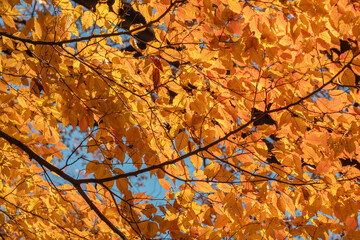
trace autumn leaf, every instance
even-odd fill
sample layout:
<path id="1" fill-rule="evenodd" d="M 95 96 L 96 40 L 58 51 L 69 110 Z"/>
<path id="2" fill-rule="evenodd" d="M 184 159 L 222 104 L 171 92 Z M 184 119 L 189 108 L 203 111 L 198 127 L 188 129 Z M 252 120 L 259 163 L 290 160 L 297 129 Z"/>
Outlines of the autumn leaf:
<path id="1" fill-rule="evenodd" d="M 89 28 L 94 25 L 93 24 L 94 20 L 95 20 L 94 15 L 91 11 L 85 11 L 82 16 L 81 18 L 82 26 L 82 30 L 85 30 Z"/>
<path id="2" fill-rule="evenodd" d="M 160 74 L 159 69 L 155 68 L 154 68 L 152 73 L 152 77 L 154 89 L 157 89 L 160 83 Z"/>
<path id="3" fill-rule="evenodd" d="M 171 188 L 171 184 L 167 181 L 164 179 L 159 179 L 159 182 L 162 187 L 166 190 L 170 190 Z"/>
<path id="4" fill-rule="evenodd" d="M 159 59 L 154 57 L 154 55 L 153 57 L 151 54 L 150 59 L 154 64 L 156 67 L 157 68 L 161 71 L 163 72 L 162 64 L 161 63 Z"/>
<path id="5" fill-rule="evenodd" d="M 343 74 L 341 80 L 341 82 L 345 85 L 354 85 L 355 83 L 355 76 L 353 72 L 349 69 L 346 69 Z"/>
<path id="6" fill-rule="evenodd" d="M 188 145 L 189 138 L 186 132 L 182 132 L 178 134 L 175 140 L 176 147 L 179 152 L 181 150 L 188 146 Z"/>
<path id="7" fill-rule="evenodd" d="M 358 226 L 358 222 L 357 219 L 355 219 L 351 217 L 350 217 L 346 219 L 346 225 L 353 230 L 356 230 Z"/>
<path id="8" fill-rule="evenodd" d="M 91 161 L 87 164 L 86 168 L 86 172 L 89 173 L 94 173 L 95 171 L 98 167 L 100 163 L 98 162 L 100 161 L 94 160 L 92 161 Z"/>

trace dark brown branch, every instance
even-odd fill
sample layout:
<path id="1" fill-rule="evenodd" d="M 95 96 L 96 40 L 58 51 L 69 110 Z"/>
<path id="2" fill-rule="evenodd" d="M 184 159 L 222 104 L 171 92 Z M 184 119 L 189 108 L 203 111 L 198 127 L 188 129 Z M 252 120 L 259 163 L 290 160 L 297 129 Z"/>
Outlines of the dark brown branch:
<path id="1" fill-rule="evenodd" d="M 181 3 L 183 1 L 179 0 L 181 1 L 175 1 L 170 5 L 168 9 L 163 12 L 159 17 L 153 20 L 146 24 L 130 30 L 124 27 L 122 27 L 128 31 L 112 33 L 95 35 L 73 39 L 66 40 L 60 41 L 47 41 L 33 40 L 25 38 L 18 37 L 4 32 L 0 32 L 0 36 L 4 36 L 14 40 L 19 41 L 25 43 L 29 43 L 35 45 L 41 45 L 62 46 L 60 45 L 71 43 L 92 40 L 90 39 L 97 38 L 105 38 L 114 36 L 129 35 L 133 36 L 132 35 L 133 32 L 141 31 L 142 29 L 147 28 L 152 24 L 157 22 L 167 14 L 177 3 Z M 134 37 L 141 41 L 146 42 L 151 41 L 148 39 L 140 37 L 135 34 Z M 82 1 L 78 0 L 80 2 L 86 2 L 86 0 Z M 82 5 L 86 7 L 85 5 L 81 4 Z M 95 1 L 90 1 L 93 2 Z"/>
<path id="2" fill-rule="evenodd" d="M 28 147 L 20 141 L 12 137 L 0 130 L 0 137 L 4 139 L 9 142 L 9 143 L 17 146 L 18 147 L 27 154 L 30 158 L 35 160 L 40 165 L 45 167 L 51 171 L 55 173 L 65 180 L 66 180 L 72 184 L 77 190 L 93 211 L 95 211 L 99 218 L 105 222 L 115 233 L 121 237 L 121 239 L 126 240 L 126 236 L 109 221 L 94 204 L 89 198 L 81 187 L 81 183 L 77 180 L 68 175 L 42 158 L 34 152 Z"/>
<path id="3" fill-rule="evenodd" d="M 55 173 L 65 180 L 66 180 L 71 183 L 73 183 L 77 181 L 77 180 L 68 175 L 42 158 L 20 141 L 12 137 L 0 130 L 0 137 L 6 140 L 11 144 L 15 145 L 25 152 L 32 159 L 33 159 L 40 164 L 40 165 L 45 167 L 51 171 Z"/>
<path id="4" fill-rule="evenodd" d="M 94 38 L 105 38 L 113 36 L 127 35 L 131 35 L 133 31 L 137 31 L 137 29 L 133 29 L 132 31 L 118 32 L 114 33 L 95 35 L 88 36 L 86 37 L 82 37 L 74 39 L 65 40 L 61 41 L 47 41 L 33 40 L 25 38 L 18 37 L 4 32 L 0 32 L 0 36 L 4 36 L 14 40 L 23 42 L 24 43 L 29 43 L 35 45 L 41 45 L 60 46 L 64 44 L 65 44 L 77 42 L 86 41 L 90 40 Z"/>

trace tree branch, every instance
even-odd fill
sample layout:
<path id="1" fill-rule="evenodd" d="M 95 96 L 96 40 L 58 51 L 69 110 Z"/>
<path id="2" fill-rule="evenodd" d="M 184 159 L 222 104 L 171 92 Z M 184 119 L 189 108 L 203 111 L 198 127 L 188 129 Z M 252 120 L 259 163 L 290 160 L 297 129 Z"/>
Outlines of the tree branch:
<path id="1" fill-rule="evenodd" d="M 127 30 L 128 31 L 120 32 L 103 34 L 87 36 L 88 37 L 79 37 L 79 38 L 60 41 L 45 41 L 33 40 L 25 38 L 14 36 L 5 32 L 0 32 L 0 36 L 8 37 L 8 38 L 25 43 L 29 43 L 35 45 L 43 45 L 60 46 L 64 44 L 72 43 L 91 40 L 91 39 L 96 38 L 105 38 L 115 36 L 128 35 L 133 36 L 132 33 L 135 32 L 140 31 L 140 30 L 145 28 L 144 32 L 150 25 L 157 22 L 167 14 L 177 3 L 181 3 L 183 1 L 181 0 L 179 1 L 175 1 L 170 4 L 169 8 L 164 11 L 159 17 L 153 20 L 148 23 L 138 27 L 131 30 L 129 30 L 129 27 L 121 26 L 123 28 Z M 146 37 L 142 37 L 139 35 L 141 32 L 134 35 L 135 38 L 143 42 L 148 42 L 155 39 L 155 35 L 154 37 L 150 39 Z M 80 1 L 78 2 L 84 2 L 79 0 L 78 0 L 74 2 Z M 86 7 L 85 5 L 81 4 L 82 5 Z M 153 30 L 150 27 L 151 31 Z"/>
<path id="2" fill-rule="evenodd" d="M 105 217 L 89 198 L 81 187 L 81 182 L 73 178 L 65 173 L 42 158 L 34 152 L 28 147 L 20 141 L 12 137 L 0 130 L 0 137 L 7 141 L 11 144 L 15 145 L 25 152 L 30 158 L 35 160 L 37 163 L 55 173 L 72 184 L 77 190 L 93 211 L 95 211 L 99 218 L 105 222 L 110 229 L 111 229 L 124 240 L 127 240 L 126 236 L 110 222 L 110 220 Z"/>

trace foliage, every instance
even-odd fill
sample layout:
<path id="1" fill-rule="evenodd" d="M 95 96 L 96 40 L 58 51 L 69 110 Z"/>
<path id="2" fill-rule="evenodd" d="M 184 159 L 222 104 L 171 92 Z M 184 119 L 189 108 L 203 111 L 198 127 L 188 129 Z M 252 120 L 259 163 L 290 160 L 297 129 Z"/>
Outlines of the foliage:
<path id="1" fill-rule="evenodd" d="M 359 103 L 360 59 L 359 55 L 360 25 L 360 4 L 350 0 L 265 0 L 261 1 L 219 0 L 150 0 L 134 2 L 66 0 L 40 1 L 1 0 L 0 81 L 0 232 L 2 239 L 267 239 L 303 238 L 327 239 L 334 235 L 353 240 L 358 236 L 358 219 L 360 191 Z M 156 195 L 148 182 L 155 179 L 164 190 L 162 195 Z M 144 184 L 148 191 L 136 192 L 135 184 Z"/>

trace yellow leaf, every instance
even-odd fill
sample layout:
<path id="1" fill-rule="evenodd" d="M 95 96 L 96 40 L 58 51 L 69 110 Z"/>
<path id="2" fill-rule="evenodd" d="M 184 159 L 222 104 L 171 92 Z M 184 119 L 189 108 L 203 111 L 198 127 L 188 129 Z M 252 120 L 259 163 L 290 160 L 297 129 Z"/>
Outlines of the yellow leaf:
<path id="1" fill-rule="evenodd" d="M 85 30 L 89 28 L 94 25 L 93 24 L 95 19 L 94 13 L 90 11 L 85 11 L 81 18 L 82 28 L 82 30 Z"/>
<path id="2" fill-rule="evenodd" d="M 295 217 L 296 216 L 295 213 L 296 209 L 294 204 L 293 199 L 292 199 L 289 197 L 285 197 L 287 208 L 287 212 L 288 210 L 290 214 Z"/>
<path id="3" fill-rule="evenodd" d="M 229 184 L 223 183 L 219 183 L 217 184 L 217 188 L 218 188 L 224 192 L 231 192 L 232 188 Z"/>
<path id="4" fill-rule="evenodd" d="M 320 38 L 326 42 L 326 43 L 330 44 L 331 42 L 331 37 L 328 31 L 324 31 L 319 34 Z"/>
<path id="5" fill-rule="evenodd" d="M 109 6 L 106 4 L 101 3 L 101 2 L 100 0 L 96 7 L 96 9 L 97 15 L 98 13 L 101 17 L 105 17 L 109 11 Z"/>
<path id="6" fill-rule="evenodd" d="M 31 211 L 37 207 L 41 202 L 40 198 L 32 198 L 30 201 L 30 203 L 28 209 L 30 211 Z"/>
<path id="7" fill-rule="evenodd" d="M 133 39 L 135 38 L 131 38 L 130 41 L 131 46 L 135 49 L 137 50 L 135 51 L 141 52 L 142 51 L 138 46 L 135 40 Z"/>
<path id="8" fill-rule="evenodd" d="M 166 211 L 166 213 L 165 220 L 170 221 L 172 221 L 178 218 L 179 214 L 175 211 L 176 210 L 172 208 Z"/>
<path id="9" fill-rule="evenodd" d="M 229 9 L 235 13 L 240 14 L 242 10 L 242 5 L 241 7 L 240 1 L 236 0 L 228 0 Z"/>
<path id="10" fill-rule="evenodd" d="M 19 96 L 17 100 L 18 100 L 19 105 L 22 107 L 26 107 L 27 105 L 27 103 L 26 103 L 24 98 L 21 96 Z"/>
<path id="11" fill-rule="evenodd" d="M 190 189 L 186 189 L 184 190 L 176 193 L 176 198 L 179 204 L 183 205 L 193 200 L 193 199 L 195 195 L 195 193 Z"/>
<path id="12" fill-rule="evenodd" d="M 129 30 L 132 31 L 133 36 L 134 35 L 144 30 L 144 28 L 142 28 L 142 24 L 133 24 L 131 25 Z M 137 29 L 139 30 L 134 30 Z"/>

